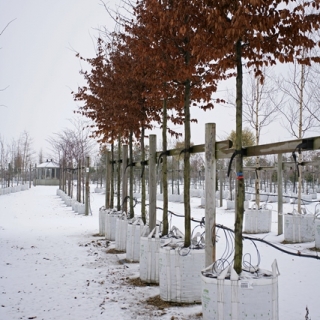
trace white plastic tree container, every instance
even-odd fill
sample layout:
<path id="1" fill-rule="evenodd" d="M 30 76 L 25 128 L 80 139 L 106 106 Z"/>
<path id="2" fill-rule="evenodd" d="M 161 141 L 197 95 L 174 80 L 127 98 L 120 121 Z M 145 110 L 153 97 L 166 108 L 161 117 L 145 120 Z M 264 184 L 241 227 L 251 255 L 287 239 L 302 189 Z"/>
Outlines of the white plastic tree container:
<path id="1" fill-rule="evenodd" d="M 159 276 L 160 298 L 165 301 L 187 303 L 194 303 L 201 302 L 201 271 L 205 265 L 205 250 L 203 249 L 202 238 L 198 232 L 197 235 L 193 238 L 191 246 L 187 248 L 183 248 L 184 242 L 183 238 L 179 242 L 171 241 L 159 249 Z M 194 244 L 198 242 L 198 246 Z"/>
<path id="2" fill-rule="evenodd" d="M 294 214 L 284 214 L 284 240 L 288 242 L 295 243 L 299 243 L 310 242 L 315 241 L 315 215 L 311 214 L 300 214 L 294 211 Z"/>
<path id="3" fill-rule="evenodd" d="M 165 245 L 171 242 L 175 242 L 182 241 L 184 236 L 180 231 L 180 230 L 175 227 L 172 228 L 168 236 L 161 237 L 160 231 L 160 227 L 156 226 L 149 234 L 147 237 L 140 237 L 140 279 L 145 282 L 150 283 L 159 283 L 159 253 L 160 247 Z"/>
<path id="4" fill-rule="evenodd" d="M 105 215 L 101 214 L 101 222 L 102 224 L 104 219 L 105 228 L 102 228 L 106 239 L 111 241 L 115 241 L 116 231 L 116 223 L 117 219 L 122 213 L 121 211 L 117 211 L 114 209 L 110 209 L 112 210 L 105 211 Z"/>
<path id="5" fill-rule="evenodd" d="M 99 208 L 99 234 L 100 236 L 104 236 L 105 234 L 105 228 L 106 222 L 105 224 L 106 216 L 106 210 L 104 206 L 103 206 Z"/>
<path id="6" fill-rule="evenodd" d="M 315 220 L 315 247 L 318 249 L 320 249 L 320 216 L 318 215 Z"/>
<path id="7" fill-rule="evenodd" d="M 213 264 L 201 272 L 202 290 L 202 311 L 204 320 L 245 320 L 249 319 L 270 320 L 279 320 L 278 293 L 278 277 L 279 273 L 276 260 L 272 264 L 271 271 L 258 269 L 254 272 L 242 272 L 239 276 L 230 265 L 222 270 L 216 270 Z"/>
<path id="8" fill-rule="evenodd" d="M 115 249 L 119 251 L 126 251 L 126 242 L 127 230 L 127 226 L 128 222 L 127 221 L 127 217 L 125 213 L 124 213 L 116 219 L 116 226 L 115 245 Z"/>
<path id="9" fill-rule="evenodd" d="M 145 225 L 144 224 L 141 218 L 134 218 L 129 220 L 128 221 L 127 227 L 126 248 L 126 260 L 130 261 L 131 262 L 139 262 L 140 258 L 140 240 L 141 236 L 147 236 L 149 227 Z"/>
<path id="10" fill-rule="evenodd" d="M 252 208 L 254 209 L 249 209 L 245 210 L 244 215 L 244 230 L 242 230 L 246 233 L 256 234 L 261 233 L 267 233 L 271 231 L 272 217 L 272 211 L 267 209 L 259 209 Z"/>

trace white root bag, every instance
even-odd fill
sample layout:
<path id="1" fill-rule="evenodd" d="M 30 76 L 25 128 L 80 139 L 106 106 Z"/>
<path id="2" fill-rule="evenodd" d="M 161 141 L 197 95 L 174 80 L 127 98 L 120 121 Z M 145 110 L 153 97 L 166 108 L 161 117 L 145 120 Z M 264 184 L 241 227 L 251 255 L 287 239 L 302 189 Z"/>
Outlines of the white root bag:
<path id="1" fill-rule="evenodd" d="M 106 211 L 105 218 L 105 230 L 104 228 L 105 233 L 105 237 L 106 239 L 111 241 L 115 241 L 116 231 L 116 221 L 118 217 L 123 213 L 120 211 L 110 210 L 112 211 Z"/>
<path id="2" fill-rule="evenodd" d="M 127 219 L 126 214 L 122 214 L 124 215 L 119 216 L 116 221 L 116 226 L 115 245 L 115 249 L 119 251 L 126 251 L 126 246 L 127 226 L 128 222 Z"/>
<path id="3" fill-rule="evenodd" d="M 320 217 L 318 216 L 315 220 L 315 246 L 316 248 L 320 249 Z"/>
<path id="4" fill-rule="evenodd" d="M 290 242 L 295 243 L 299 243 L 310 242 L 315 241 L 315 216 L 312 214 L 285 214 L 284 217 L 284 240 Z"/>
<path id="5" fill-rule="evenodd" d="M 201 281 L 202 283 L 202 311 L 204 320 L 247 320 L 251 319 L 268 320 L 279 320 L 278 295 L 278 277 L 279 273 L 276 260 L 274 260 L 271 272 L 266 270 L 261 270 L 257 273 L 242 272 L 240 278 L 231 266 L 229 266 L 219 274 L 212 273 L 212 265 L 202 271 Z"/>
<path id="6" fill-rule="evenodd" d="M 176 242 L 183 241 L 184 236 L 179 229 L 173 226 L 171 232 L 172 236 L 168 236 L 160 238 L 160 227 L 156 226 L 147 237 L 140 237 L 140 279 L 145 282 L 159 284 L 159 253 L 160 247 L 170 243 Z"/>
<path id="7" fill-rule="evenodd" d="M 204 249 L 191 249 L 187 248 L 181 249 L 180 247 L 174 248 L 168 246 L 159 249 L 159 278 L 160 296 L 162 300 L 167 301 L 187 303 L 201 302 L 201 271 L 204 267 L 205 263 L 205 253 Z"/>
<path id="8" fill-rule="evenodd" d="M 76 212 L 78 211 L 78 206 L 79 202 L 77 201 L 76 201 L 72 203 L 72 210 Z"/>
<path id="9" fill-rule="evenodd" d="M 149 227 L 145 225 L 144 224 L 141 218 L 132 218 L 134 219 L 128 220 L 127 228 L 126 249 L 126 258 L 128 261 L 135 262 L 139 262 L 140 258 L 140 239 L 142 236 L 146 236 L 149 232 Z"/>
<path id="10" fill-rule="evenodd" d="M 260 233 L 267 233 L 271 231 L 272 216 L 272 212 L 271 210 L 261 209 L 260 210 L 254 209 L 247 209 L 249 210 L 245 210 L 244 217 L 244 232 L 249 233 L 255 234 Z"/>
<path id="11" fill-rule="evenodd" d="M 148 236 L 149 237 L 141 237 L 140 240 L 140 279 L 148 283 L 159 283 L 159 262 L 158 264 L 159 256 L 160 241 L 159 230 L 159 226 L 156 226 Z"/>
<path id="12" fill-rule="evenodd" d="M 85 214 L 85 204 L 81 203 L 78 203 L 77 210 L 78 214 Z"/>
<path id="13" fill-rule="evenodd" d="M 106 211 L 104 206 L 100 208 L 99 209 L 99 234 L 100 236 L 104 236 L 105 234 L 105 227 Z"/>

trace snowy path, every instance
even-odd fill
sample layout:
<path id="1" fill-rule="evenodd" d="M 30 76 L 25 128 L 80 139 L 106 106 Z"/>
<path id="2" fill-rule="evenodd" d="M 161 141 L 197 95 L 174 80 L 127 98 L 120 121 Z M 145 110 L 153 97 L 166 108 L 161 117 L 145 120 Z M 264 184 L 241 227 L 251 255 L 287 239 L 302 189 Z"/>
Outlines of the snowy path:
<path id="1" fill-rule="evenodd" d="M 56 194 L 56 187 L 42 187 L 38 186 L 29 190 L 0 197 L 0 320 L 29 319 L 59 320 L 108 319 L 151 319 L 165 313 L 143 303 L 145 299 L 159 294 L 158 287 L 137 287 L 129 286 L 124 280 L 128 277 L 137 277 L 139 264 L 120 264 L 116 255 L 106 253 L 105 241 L 100 237 L 94 237 L 98 230 L 98 209 L 104 202 L 103 195 L 93 194 L 93 216 L 86 217 L 74 214 L 70 207 L 66 207 Z M 161 319 L 170 319 L 172 315 L 176 315 L 176 319 L 181 319 L 178 315 L 192 313 L 195 307 L 197 312 L 201 311 L 201 306 L 196 306 L 179 311 L 174 309 Z"/>
<path id="2" fill-rule="evenodd" d="M 159 295 L 159 286 L 139 287 L 128 284 L 127 278 L 137 278 L 139 274 L 139 264 L 120 264 L 118 258 L 124 258 L 125 254 L 119 255 L 107 254 L 106 241 L 101 237 L 94 236 L 98 231 L 98 208 L 104 204 L 104 194 L 91 194 L 93 216 L 77 215 L 56 196 L 56 187 L 37 187 L 26 191 L 0 196 L 0 320 L 36 319 L 52 320 L 117 319 L 171 319 L 199 319 L 198 315 L 201 311 L 201 306 L 158 308 L 145 303 L 145 299 Z M 305 320 L 305 308 L 308 306 L 312 320 L 320 319 L 320 305 L 319 301 L 320 289 L 320 260 L 290 256 L 259 242 L 258 246 L 261 257 L 261 267 L 269 270 L 273 260 L 277 259 L 280 271 L 279 282 L 279 296 L 280 320 Z M 235 213 L 218 208 L 217 213 L 217 222 L 232 227 Z M 272 232 L 261 236 L 272 242 L 282 242 L 283 236 L 276 236 L 276 212 L 272 220 Z M 200 219 L 205 211 L 199 207 L 200 200 L 193 198 L 191 204 L 193 218 Z M 170 202 L 169 209 L 182 215 L 184 205 Z M 311 253 L 307 248 L 315 244 L 291 245 L 305 254 Z M 217 244 L 217 257 L 225 249 L 224 241 L 222 236 Z M 250 243 L 245 245 L 245 252 L 252 253 L 252 258 L 257 259 L 253 247 Z M 184 219 L 172 217 L 172 223 L 182 229 Z M 285 209 L 290 211 L 290 205 Z M 138 205 L 135 213 L 139 212 Z"/>

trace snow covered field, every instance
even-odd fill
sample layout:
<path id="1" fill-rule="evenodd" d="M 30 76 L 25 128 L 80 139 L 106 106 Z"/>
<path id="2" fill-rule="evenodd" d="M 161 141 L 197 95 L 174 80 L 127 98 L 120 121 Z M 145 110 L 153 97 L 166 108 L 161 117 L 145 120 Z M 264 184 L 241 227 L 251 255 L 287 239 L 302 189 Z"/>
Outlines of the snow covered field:
<path id="1" fill-rule="evenodd" d="M 54 320 L 114 319 L 200 319 L 201 305 L 158 307 L 146 302 L 147 299 L 159 295 L 159 286 L 135 286 L 128 280 L 139 277 L 139 263 L 124 263 L 125 254 L 111 254 L 106 252 L 114 243 L 107 245 L 103 237 L 97 237 L 98 229 L 98 210 L 104 203 L 104 194 L 91 193 L 91 206 L 93 215 L 87 216 L 75 214 L 70 207 L 66 206 L 56 194 L 56 187 L 44 187 L 38 186 L 26 191 L 0 196 L 0 320 L 33 319 Z M 277 259 L 280 272 L 279 281 L 279 304 L 281 320 L 300 320 L 305 319 L 307 305 L 312 320 L 320 319 L 320 260 L 293 256 L 279 251 L 263 243 L 257 243 L 261 258 L 260 267 L 270 270 L 272 262 Z M 234 211 L 217 208 L 217 222 L 233 228 Z M 275 210 L 272 218 L 272 233 L 256 236 L 277 244 L 283 241 L 283 236 L 276 236 L 277 218 Z M 307 249 L 315 246 L 313 242 L 300 245 L 280 246 L 295 252 L 299 251 L 303 254 L 318 254 Z M 200 207 L 200 198 L 192 198 L 191 204 L 193 217 L 200 220 L 204 215 L 204 209 Z M 178 214 L 183 214 L 183 203 L 170 203 L 168 209 Z M 217 245 L 217 257 L 223 252 L 226 245 L 221 233 Z M 183 219 L 172 216 L 171 224 L 177 226 L 183 231 Z M 247 243 L 244 252 L 250 252 L 255 261 L 256 256 L 252 243 Z M 284 212 L 292 212 L 292 205 L 286 204 Z M 313 213 L 315 204 L 310 204 L 307 208 Z M 140 209 L 138 204 L 134 212 L 139 215 Z M 277 209 L 277 204 L 273 203 L 273 209 Z M 160 200 L 157 206 L 161 207 Z"/>

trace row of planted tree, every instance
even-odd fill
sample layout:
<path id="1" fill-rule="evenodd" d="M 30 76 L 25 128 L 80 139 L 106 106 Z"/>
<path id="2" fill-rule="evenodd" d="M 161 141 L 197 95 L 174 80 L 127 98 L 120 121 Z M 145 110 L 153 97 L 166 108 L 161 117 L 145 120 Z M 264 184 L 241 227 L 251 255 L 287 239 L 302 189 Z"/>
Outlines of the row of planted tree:
<path id="1" fill-rule="evenodd" d="M 140 276 L 142 281 L 159 283 L 160 295 L 163 300 L 193 303 L 202 301 L 204 319 L 225 319 L 226 312 L 234 307 L 234 319 L 243 319 L 247 316 L 259 316 L 259 319 L 278 319 L 277 263 L 273 264 L 271 272 L 260 270 L 258 266 L 242 266 L 242 271 L 248 271 L 252 290 L 246 291 L 248 283 L 248 273 L 245 280 L 241 273 L 237 274 L 233 269 L 234 257 L 227 262 L 216 256 L 215 230 L 216 226 L 215 222 L 217 181 L 217 159 L 228 158 L 230 163 L 235 151 L 231 146 L 231 141 L 215 142 L 215 125 L 207 124 L 206 145 L 195 145 L 190 153 L 204 152 L 206 161 L 205 166 L 205 218 L 198 222 L 205 225 L 205 233 L 191 234 L 190 225 L 191 218 L 186 222 L 184 233 L 175 228 L 164 230 L 167 219 L 164 208 L 169 204 L 164 200 L 162 220 L 156 221 L 157 174 L 164 185 L 166 177 L 163 173 L 163 158 L 181 153 L 181 149 L 168 150 L 165 154 L 155 149 L 155 136 L 150 136 L 149 160 L 129 162 L 127 157 L 128 147 L 123 145 L 122 157 L 116 161 L 122 163 L 121 184 L 118 194 L 121 194 L 120 208 L 115 208 L 112 199 L 114 191 L 112 168 L 115 163 L 111 156 L 111 152 L 107 152 L 106 193 L 106 204 L 99 211 L 99 233 L 115 243 L 115 250 L 125 251 L 128 261 L 140 261 Z M 282 176 L 284 166 L 282 153 L 295 152 L 298 145 L 299 151 L 320 149 L 320 137 L 303 140 L 296 140 L 256 147 L 242 148 L 246 157 L 269 154 L 278 155 L 277 172 L 278 178 L 277 195 L 282 198 L 283 188 Z M 127 181 L 131 171 L 140 166 L 148 167 L 149 202 L 141 204 L 141 215 L 134 215 L 133 206 L 127 207 L 126 202 L 133 200 L 133 185 L 129 181 L 129 191 Z M 242 245 L 242 229 L 248 233 L 263 233 L 270 232 L 271 214 L 260 207 L 260 210 L 250 210 L 239 214 L 246 217 L 244 227 L 239 230 Z M 289 242 L 313 241 L 315 236 L 315 215 L 299 230 L 305 228 L 307 238 L 297 236 Z M 297 216 L 284 217 L 287 225 L 287 218 L 291 219 L 292 226 L 286 226 L 290 232 L 301 219 L 307 219 L 305 214 Z M 281 207 L 283 203 L 279 199 L 279 227 L 283 228 L 283 211 Z M 260 294 L 259 309 L 255 308 L 257 301 L 254 296 Z M 221 286 L 225 286 L 225 296 L 221 299 Z M 147 204 L 149 213 L 146 218 L 144 210 Z M 231 293 L 233 289 L 237 291 L 236 299 Z M 296 167 L 300 173 L 303 163 Z M 239 202 L 238 189 L 235 197 Z M 316 245 L 320 246 L 320 239 L 317 239 Z M 169 199 L 164 194 L 162 199 Z M 254 187 L 251 192 L 256 195 Z M 141 198 L 145 197 L 142 193 Z"/>
<path id="2" fill-rule="evenodd" d="M 242 272 L 242 235 L 245 191 L 243 158 L 296 151 L 319 149 L 319 139 L 304 141 L 299 130 L 300 140 L 266 147 L 258 146 L 243 148 L 242 131 L 243 103 L 243 67 L 251 68 L 259 83 L 264 82 L 263 66 L 295 62 L 304 66 L 319 62 L 319 57 L 315 50 L 319 42 L 320 14 L 320 4 L 316 1 L 263 1 L 197 1 L 145 0 L 137 2 L 133 9 L 134 17 L 127 20 L 120 16 L 119 20 L 123 27 L 123 31 L 109 33 L 106 29 L 106 41 L 98 38 L 97 57 L 86 60 L 92 68 L 90 72 L 82 71 L 87 84 L 74 93 L 75 100 L 85 103 L 78 112 L 93 120 L 93 135 L 101 141 L 113 144 L 116 140 L 129 141 L 129 167 L 133 166 L 132 155 L 132 143 L 135 138 L 140 141 L 142 153 L 139 165 L 143 169 L 146 165 L 144 143 L 146 129 L 152 129 L 158 122 L 162 128 L 162 152 L 156 158 L 156 151 L 149 137 L 149 231 L 153 231 L 156 226 L 155 214 L 156 206 L 156 170 L 150 169 L 162 160 L 163 190 L 163 207 L 162 231 L 165 236 L 169 232 L 166 217 L 168 210 L 167 191 L 167 156 L 175 154 L 183 157 L 184 178 L 183 193 L 185 228 L 183 248 L 189 248 L 192 243 L 190 228 L 190 155 L 194 152 L 205 152 L 205 230 L 205 267 L 217 261 L 214 254 L 215 208 L 216 167 L 215 159 L 230 157 L 235 160 L 236 190 L 235 248 L 233 265 L 234 271 L 224 268 L 233 282 L 230 291 L 238 293 L 240 277 Z M 193 104 L 207 110 L 213 108 L 213 104 L 222 100 L 217 94 L 218 83 L 236 75 L 235 102 L 236 108 L 235 139 L 234 150 L 230 149 L 229 141 L 216 144 L 214 130 L 207 125 L 205 146 L 191 146 L 190 109 Z M 178 134 L 167 125 L 169 119 L 175 125 L 184 124 L 184 144 L 181 150 L 167 151 L 167 133 Z M 204 318 L 217 318 L 212 314 L 217 314 L 219 319 L 227 319 L 228 312 L 223 309 L 224 301 L 219 301 L 217 306 L 213 308 L 210 316 L 204 312 Z M 237 301 L 229 308 L 237 319 L 242 303 Z M 144 210 L 145 206 L 144 190 L 146 186 L 142 179 L 142 222 L 146 222 Z M 258 315 L 260 319 L 277 317 L 277 303 L 273 303 L 274 310 L 267 316 Z M 129 194 L 130 209 L 129 218 L 133 215 L 133 196 Z M 106 193 L 113 202 L 112 191 L 107 183 Z M 216 267 L 219 278 L 228 276 Z M 122 195 L 126 195 L 126 182 L 122 186 Z M 126 201 L 122 198 L 123 208 L 126 212 Z M 133 170 L 128 171 L 132 182 Z M 302 163 L 299 151 L 297 162 Z M 297 194 L 300 199 L 301 183 Z M 123 164 L 127 163 L 126 158 L 122 157 Z M 256 184 L 257 196 L 260 185 Z M 272 279 L 277 279 L 274 271 Z M 278 164 L 283 162 L 280 156 Z"/>

